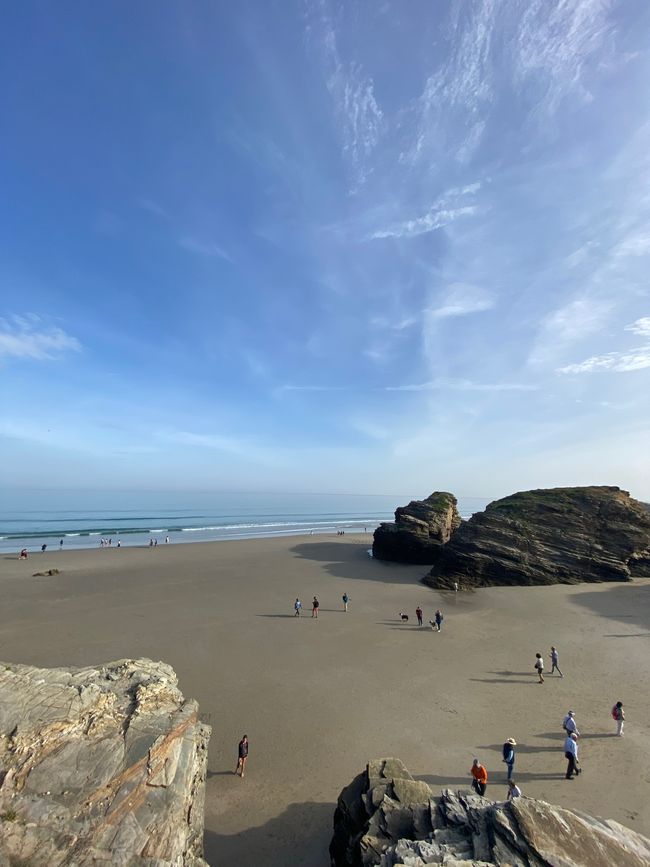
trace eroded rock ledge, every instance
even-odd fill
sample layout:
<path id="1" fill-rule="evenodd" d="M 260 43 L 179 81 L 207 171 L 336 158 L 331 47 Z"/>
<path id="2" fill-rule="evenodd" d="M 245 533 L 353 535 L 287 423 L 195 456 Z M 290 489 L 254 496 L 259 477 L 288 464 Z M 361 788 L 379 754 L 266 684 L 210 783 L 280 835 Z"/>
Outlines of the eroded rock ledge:
<path id="1" fill-rule="evenodd" d="M 341 792 L 334 818 L 334 834 L 330 847 L 332 867 L 358 867 L 370 865 L 420 867 L 429 864 L 443 864 L 447 867 L 597 867 L 646 867 L 650 862 L 650 840 L 617 823 L 524 797 L 508 802 L 494 802 L 468 791 L 453 792 L 446 790 L 436 798 L 427 783 L 414 780 L 400 760 L 389 758 L 374 761 Z"/>
<path id="2" fill-rule="evenodd" d="M 447 544 L 439 548 L 431 571 L 424 581 L 433 587 L 451 589 L 455 581 L 463 586 L 522 585 L 611 581 L 627 581 L 635 577 L 650 577 L 650 516 L 642 504 L 617 487 L 591 486 L 583 487 L 544 489 L 521 492 L 493 502 L 460 526 Z"/>
<path id="3" fill-rule="evenodd" d="M 452 494 L 445 492 L 435 492 L 423 501 L 412 501 L 406 506 L 398 507 L 395 512 L 395 522 L 383 522 L 374 533 L 373 548 L 373 556 L 377 559 L 428 565 L 433 563 L 441 546 L 448 542 L 454 532 L 461 525 L 461 519 L 457 509 L 457 500 Z"/>
<path id="4" fill-rule="evenodd" d="M 204 793 L 210 728 L 198 720 L 198 704 L 182 697 L 173 668 L 161 662 L 142 659 L 116 661 L 97 667 L 70 669 L 43 669 L 0 662 L 0 864 L 28 864 L 32 867 L 103 864 L 157 867 L 203 867 Z"/>

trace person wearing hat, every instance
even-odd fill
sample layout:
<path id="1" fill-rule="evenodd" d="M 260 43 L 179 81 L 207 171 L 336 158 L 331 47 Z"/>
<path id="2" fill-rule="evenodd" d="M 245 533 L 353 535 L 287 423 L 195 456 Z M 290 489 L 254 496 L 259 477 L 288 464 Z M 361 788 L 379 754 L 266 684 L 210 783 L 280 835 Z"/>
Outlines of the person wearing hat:
<path id="1" fill-rule="evenodd" d="M 574 732 L 579 738 L 580 734 L 577 728 L 575 720 L 575 714 L 573 710 L 569 710 L 563 721 L 563 728 L 566 732 L 568 736 Z"/>
<path id="2" fill-rule="evenodd" d="M 516 741 L 512 738 L 508 738 L 503 745 L 503 762 L 507 764 L 508 769 L 507 776 L 507 781 L 511 780 L 515 762 L 515 753 Z"/>

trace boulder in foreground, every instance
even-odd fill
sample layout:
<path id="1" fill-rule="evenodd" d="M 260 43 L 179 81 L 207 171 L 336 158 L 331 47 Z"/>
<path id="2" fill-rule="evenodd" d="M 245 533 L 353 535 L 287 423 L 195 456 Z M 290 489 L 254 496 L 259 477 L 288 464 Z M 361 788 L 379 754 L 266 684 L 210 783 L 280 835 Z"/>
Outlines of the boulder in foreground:
<path id="1" fill-rule="evenodd" d="M 406 506 L 397 508 L 395 512 L 395 522 L 383 522 L 374 533 L 373 550 L 373 557 L 377 559 L 408 563 L 429 565 L 433 563 L 441 546 L 448 542 L 454 532 L 461 525 L 461 519 L 457 509 L 457 500 L 452 494 L 445 492 L 435 492 L 423 501 L 412 501 Z"/>
<path id="2" fill-rule="evenodd" d="M 634 577 L 650 577 L 650 515 L 644 505 L 617 487 L 582 487 L 545 489 L 518 493 L 492 503 L 461 525 L 447 544 L 439 548 L 431 572 L 423 580 L 432 587 L 451 589 L 455 581 L 464 587 L 494 585 L 546 585 L 561 583 L 628 581 Z"/>
<path id="3" fill-rule="evenodd" d="M 332 867 L 367 867 L 371 865 L 421 867 L 428 864 L 443 864 L 447 867 L 607 867 L 646 867 L 650 862 L 650 840 L 617 823 L 524 797 L 508 802 L 495 802 L 468 791 L 444 791 L 436 798 L 428 785 L 413 779 L 401 761 L 390 758 L 373 761 L 339 796 L 330 851 Z"/>
<path id="4" fill-rule="evenodd" d="M 109 864 L 164 867 L 203 867 L 203 816 L 209 728 L 198 720 L 198 703 L 182 698 L 173 669 L 164 663 L 141 659 L 123 660 L 96 667 L 69 669 L 40 669 L 29 666 L 0 663 L 0 864 L 28 864 L 32 867 Z"/>

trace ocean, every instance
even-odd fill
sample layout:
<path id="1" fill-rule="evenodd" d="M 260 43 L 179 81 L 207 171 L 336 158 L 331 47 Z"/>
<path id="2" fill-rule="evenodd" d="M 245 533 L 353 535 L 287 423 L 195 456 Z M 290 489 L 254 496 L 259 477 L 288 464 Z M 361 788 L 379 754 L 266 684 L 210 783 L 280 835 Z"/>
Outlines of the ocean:
<path id="1" fill-rule="evenodd" d="M 185 492 L 140 492 L 22 491 L 4 492 L 0 507 L 0 551 L 39 550 L 42 545 L 54 548 L 74 549 L 100 547 L 102 539 L 111 539 L 114 546 L 120 541 L 121 546 L 147 546 L 152 539 L 163 545 L 167 538 L 170 544 L 283 536 L 324 534 L 342 530 L 348 533 L 366 533 L 370 536 L 381 521 L 392 520 L 395 508 L 411 499 L 402 495 L 358 495 Z M 476 497 L 459 498 L 459 509 L 464 518 L 484 508 L 488 500 Z"/>

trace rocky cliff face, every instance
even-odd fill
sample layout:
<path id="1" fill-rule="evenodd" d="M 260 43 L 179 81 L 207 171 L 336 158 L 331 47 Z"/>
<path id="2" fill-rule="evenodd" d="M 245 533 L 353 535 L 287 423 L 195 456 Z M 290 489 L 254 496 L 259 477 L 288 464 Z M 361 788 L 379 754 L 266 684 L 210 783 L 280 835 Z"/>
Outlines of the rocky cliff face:
<path id="1" fill-rule="evenodd" d="M 650 577 L 650 516 L 642 504 L 617 487 L 578 487 L 537 490 L 519 493 L 491 503 L 484 512 L 476 514 L 456 531 L 450 541 L 439 549 L 431 572 L 424 580 L 433 587 L 450 588 L 456 580 L 463 586 L 546 584 L 629 580 L 633 577 Z"/>
<path id="2" fill-rule="evenodd" d="M 457 509 L 457 500 L 452 494 L 444 492 L 435 492 L 423 501 L 412 501 L 406 506 L 398 508 L 395 513 L 395 522 L 381 524 L 374 534 L 373 549 L 373 556 L 379 559 L 401 562 L 429 565 L 435 561 L 439 547 L 448 542 L 454 532 L 462 524 Z"/>
<path id="3" fill-rule="evenodd" d="M 203 810 L 209 728 L 199 721 L 197 702 L 183 700 L 173 668 L 162 663 L 143 659 L 117 661 L 96 668 L 46 669 L 0 663 L 0 864 L 23 864 L 38 867 L 102 864 L 170 867 L 207 867 L 203 855 Z"/>
<path id="4" fill-rule="evenodd" d="M 330 848 L 331 864 L 336 867 L 366 867 L 370 865 L 422 867 L 427 864 L 443 864 L 449 867 L 556 867 L 646 867 L 650 862 L 650 840 L 611 820 L 603 820 L 524 797 L 508 802 L 494 802 L 467 791 L 452 792 L 446 789 L 436 798 L 428 785 L 414 780 L 398 759 L 382 759 L 372 762 L 340 795 L 334 819 L 334 834 Z"/>

